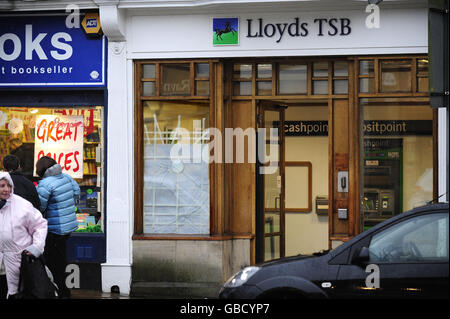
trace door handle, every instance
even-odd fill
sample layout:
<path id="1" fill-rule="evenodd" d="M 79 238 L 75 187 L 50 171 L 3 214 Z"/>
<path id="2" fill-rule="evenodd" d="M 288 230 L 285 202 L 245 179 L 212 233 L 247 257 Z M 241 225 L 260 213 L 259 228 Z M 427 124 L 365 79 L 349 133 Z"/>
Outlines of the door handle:
<path id="1" fill-rule="evenodd" d="M 345 177 L 341 177 L 341 187 L 342 189 L 346 189 L 346 183 L 347 185 L 346 179 Z"/>
<path id="2" fill-rule="evenodd" d="M 342 193 L 343 192 L 348 192 L 348 171 L 338 171 L 337 182 L 337 191 Z"/>

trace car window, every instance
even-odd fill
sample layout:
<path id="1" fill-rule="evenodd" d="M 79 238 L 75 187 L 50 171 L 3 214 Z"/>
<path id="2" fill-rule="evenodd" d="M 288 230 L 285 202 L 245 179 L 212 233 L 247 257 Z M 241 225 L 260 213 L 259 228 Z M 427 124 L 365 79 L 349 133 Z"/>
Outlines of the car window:
<path id="1" fill-rule="evenodd" d="M 439 261 L 448 261 L 449 251 L 449 219 L 448 214 L 438 213 L 418 216 L 405 220 L 379 232 L 372 239 L 369 248 L 370 262 L 404 262 Z"/>

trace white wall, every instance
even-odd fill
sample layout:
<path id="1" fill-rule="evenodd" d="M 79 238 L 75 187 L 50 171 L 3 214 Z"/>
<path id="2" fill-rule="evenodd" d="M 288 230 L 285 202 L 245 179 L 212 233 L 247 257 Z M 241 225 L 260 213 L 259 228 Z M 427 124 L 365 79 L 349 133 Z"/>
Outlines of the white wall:
<path id="1" fill-rule="evenodd" d="M 316 196 L 324 196 L 328 195 L 328 136 L 315 136 L 313 137 L 286 137 L 285 142 L 286 161 L 308 161 L 312 163 L 312 212 L 294 212 L 286 213 L 285 218 L 286 239 L 285 244 L 286 256 L 311 253 L 319 251 L 323 249 L 328 249 L 328 215 L 322 216 L 316 214 L 315 203 Z M 286 111 L 286 121 L 304 120 L 326 121 L 328 117 L 328 107 L 289 107 Z M 286 178 L 286 193 L 295 192 L 301 197 L 307 190 L 302 187 L 302 182 L 298 179 Z M 285 203 L 286 207 L 291 207 L 288 196 Z M 290 172 L 286 171 L 286 175 Z"/>
<path id="2" fill-rule="evenodd" d="M 233 9 L 226 12 L 198 14 L 165 14 L 159 15 L 149 12 L 139 13 L 135 11 L 128 17 L 127 26 L 129 33 L 129 58 L 174 58 L 260 56 L 306 56 L 329 55 L 347 55 L 370 54 L 423 53 L 427 52 L 427 9 L 412 9 L 408 8 L 384 10 L 380 11 L 380 28 L 367 28 L 365 23 L 368 15 L 365 11 L 363 6 L 354 6 L 359 9 L 343 11 L 304 11 L 300 4 L 297 8 L 289 11 L 281 12 L 281 7 L 272 13 L 259 9 L 257 5 L 247 13 Z M 301 23 L 307 23 L 308 35 L 303 37 L 288 37 L 286 31 L 278 44 L 279 36 L 248 38 L 247 19 L 253 19 L 252 35 L 258 27 L 258 19 L 262 17 L 264 25 L 269 23 L 274 24 L 292 23 L 297 16 Z M 212 17 L 238 17 L 240 25 L 240 43 L 236 46 L 213 46 Z M 327 33 L 330 28 L 323 28 L 324 36 L 318 36 L 319 30 L 319 22 L 313 22 L 318 18 L 351 18 L 351 33 L 346 36 L 336 35 L 330 37 Z M 324 6 L 321 10 L 328 9 Z"/>

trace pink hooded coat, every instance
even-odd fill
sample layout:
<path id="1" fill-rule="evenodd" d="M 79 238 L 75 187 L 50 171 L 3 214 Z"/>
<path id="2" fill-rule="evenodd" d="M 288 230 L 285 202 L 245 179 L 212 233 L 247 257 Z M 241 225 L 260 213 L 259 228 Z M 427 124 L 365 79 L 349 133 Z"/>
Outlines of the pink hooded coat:
<path id="1" fill-rule="evenodd" d="M 0 265 L 3 263 L 5 269 L 8 286 L 8 296 L 17 293 L 20 273 L 21 254 L 24 249 L 37 257 L 43 253 L 45 245 L 45 241 L 47 233 L 47 222 L 39 211 L 33 207 L 31 203 L 19 196 L 14 194 L 12 191 L 3 208 L 0 209 Z M 0 179 L 7 179 L 13 187 L 12 181 L 8 173 L 0 172 Z"/>

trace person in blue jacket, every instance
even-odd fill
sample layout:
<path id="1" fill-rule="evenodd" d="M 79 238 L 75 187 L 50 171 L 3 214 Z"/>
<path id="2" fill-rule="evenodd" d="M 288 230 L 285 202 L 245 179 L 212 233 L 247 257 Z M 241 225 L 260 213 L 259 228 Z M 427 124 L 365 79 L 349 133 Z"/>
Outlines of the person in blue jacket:
<path id="1" fill-rule="evenodd" d="M 40 209 L 48 223 L 48 233 L 45 246 L 44 255 L 45 260 L 48 267 L 52 273 L 59 290 L 59 296 L 62 298 L 70 298 L 70 292 L 65 283 L 65 270 L 67 265 L 66 250 L 66 242 L 71 232 L 75 231 L 78 227 L 75 210 L 75 205 L 80 193 L 80 188 L 74 179 L 69 175 L 62 173 L 62 167 L 51 157 L 45 156 L 36 161 L 36 173 L 43 179 L 38 182 L 37 190 L 41 204 Z"/>

